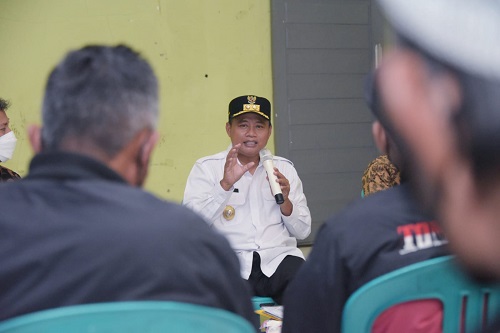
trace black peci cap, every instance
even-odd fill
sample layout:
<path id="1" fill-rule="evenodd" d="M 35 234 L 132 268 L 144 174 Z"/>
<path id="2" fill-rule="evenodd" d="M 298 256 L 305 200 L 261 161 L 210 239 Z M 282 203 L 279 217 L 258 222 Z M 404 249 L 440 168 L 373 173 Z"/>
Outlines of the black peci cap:
<path id="1" fill-rule="evenodd" d="M 234 98 L 229 104 L 228 113 L 228 119 L 229 121 L 235 117 L 245 113 L 251 112 L 256 113 L 270 121 L 271 121 L 270 114 L 271 116 L 271 105 L 268 99 L 261 97 L 253 95 L 246 95 Z"/>

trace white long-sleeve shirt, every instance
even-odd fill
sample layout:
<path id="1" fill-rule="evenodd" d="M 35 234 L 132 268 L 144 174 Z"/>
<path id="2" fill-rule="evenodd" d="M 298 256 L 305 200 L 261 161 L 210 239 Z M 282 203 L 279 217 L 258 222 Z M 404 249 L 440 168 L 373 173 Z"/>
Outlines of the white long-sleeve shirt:
<path id="1" fill-rule="evenodd" d="M 275 156 L 273 160 L 275 166 L 290 181 L 290 191 L 289 198 L 293 205 L 293 210 L 290 216 L 281 215 L 280 207 L 272 194 L 265 170 L 260 161 L 253 175 L 247 171 L 233 186 L 229 191 L 225 191 L 220 185 L 220 181 L 223 177 L 224 166 L 229 149 L 220 153 L 199 159 L 195 164 L 188 178 L 183 200 L 183 204 L 202 215 L 211 226 L 226 236 L 240 261 L 242 278 L 248 279 L 251 272 L 253 252 L 258 252 L 261 258 L 261 270 L 268 277 L 273 274 L 283 259 L 288 255 L 304 258 L 302 252 L 297 247 L 297 239 L 305 239 L 311 232 L 311 216 L 303 190 L 301 181 L 293 165 L 289 160 Z M 235 215 L 232 220 L 226 220 L 223 216 L 223 212 L 227 205 L 234 207 Z"/>

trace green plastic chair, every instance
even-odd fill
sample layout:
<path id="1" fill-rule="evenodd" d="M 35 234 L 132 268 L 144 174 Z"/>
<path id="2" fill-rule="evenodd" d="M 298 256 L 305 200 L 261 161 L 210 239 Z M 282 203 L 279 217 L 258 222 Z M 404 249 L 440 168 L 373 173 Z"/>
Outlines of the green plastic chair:
<path id="1" fill-rule="evenodd" d="M 255 333 L 256 331 L 249 322 L 239 315 L 221 309 L 191 304 L 167 301 L 129 301 L 123 302 L 100 303 L 70 306 L 35 312 L 10 319 L 0 323 L 0 333 L 6 333 L 139 333 Z"/>
<path id="2" fill-rule="evenodd" d="M 370 332 L 376 318 L 385 310 L 394 305 L 408 301 L 423 299 L 439 299 L 443 305 L 443 333 L 472 332 L 478 332 L 478 329 L 487 325 L 500 313 L 500 285 L 487 285 L 479 284 L 471 280 L 457 267 L 453 256 L 448 256 L 428 260 L 399 269 L 372 280 L 356 291 L 348 300 L 344 309 L 342 323 L 342 332 L 346 333 L 361 332 Z"/>
<path id="3" fill-rule="evenodd" d="M 276 305 L 276 303 L 271 297 L 253 296 L 252 298 L 252 302 L 254 310 L 260 310 L 262 305 Z"/>

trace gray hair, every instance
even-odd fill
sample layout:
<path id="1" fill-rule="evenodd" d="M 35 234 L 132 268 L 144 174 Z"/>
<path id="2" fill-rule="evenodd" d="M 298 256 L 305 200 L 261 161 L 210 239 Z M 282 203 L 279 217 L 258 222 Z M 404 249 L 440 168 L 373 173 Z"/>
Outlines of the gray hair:
<path id="1" fill-rule="evenodd" d="M 114 47 L 98 46 L 89 46 L 69 53 L 56 67 L 51 73 L 47 82 L 42 111 L 43 124 L 42 133 L 42 147 L 44 151 L 60 151 L 66 141 L 71 140 L 81 145 L 98 149 L 111 157 L 117 154 L 140 130 L 156 128 L 158 113 L 158 83 L 151 66 L 134 51 L 127 46 L 119 45 Z"/>

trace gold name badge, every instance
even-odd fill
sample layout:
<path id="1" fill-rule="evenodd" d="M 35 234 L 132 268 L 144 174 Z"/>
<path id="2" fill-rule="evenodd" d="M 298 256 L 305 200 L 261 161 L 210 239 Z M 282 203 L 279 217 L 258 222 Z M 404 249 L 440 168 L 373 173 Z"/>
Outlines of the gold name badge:
<path id="1" fill-rule="evenodd" d="M 232 206 L 228 205 L 227 205 L 224 210 L 222 214 L 224 218 L 228 221 L 232 220 L 234 218 L 235 214 L 235 210 Z"/>

